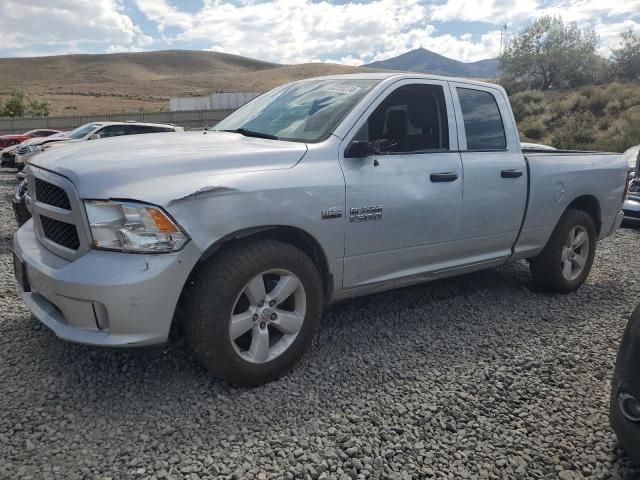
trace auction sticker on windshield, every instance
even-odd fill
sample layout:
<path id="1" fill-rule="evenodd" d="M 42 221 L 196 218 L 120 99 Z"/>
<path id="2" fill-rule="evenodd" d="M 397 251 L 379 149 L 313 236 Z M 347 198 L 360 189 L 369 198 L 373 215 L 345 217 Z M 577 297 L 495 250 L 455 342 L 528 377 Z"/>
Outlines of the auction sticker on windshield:
<path id="1" fill-rule="evenodd" d="M 327 91 L 345 94 L 348 95 L 352 95 L 363 89 L 360 87 L 352 85 L 336 83 L 332 83 L 323 88 L 322 90 Z"/>

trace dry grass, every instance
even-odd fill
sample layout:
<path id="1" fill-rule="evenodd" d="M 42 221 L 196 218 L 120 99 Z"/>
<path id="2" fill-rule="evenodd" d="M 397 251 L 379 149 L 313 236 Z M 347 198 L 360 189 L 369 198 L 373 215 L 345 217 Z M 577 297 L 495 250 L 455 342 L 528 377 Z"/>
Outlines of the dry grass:
<path id="1" fill-rule="evenodd" d="M 511 101 L 520 132 L 522 140 L 552 145 L 559 148 L 597 150 L 623 151 L 631 146 L 640 144 L 640 83 L 635 82 L 623 83 L 614 82 L 606 85 L 598 86 L 589 86 L 567 91 L 528 91 L 517 93 L 511 96 Z"/>
<path id="2" fill-rule="evenodd" d="M 70 55 L 46 57 L 0 59 L 0 97 L 7 96 L 16 88 L 24 89 L 31 97 L 48 101 L 51 105 L 51 115 L 66 115 L 145 110 L 150 111 L 167 110 L 170 96 L 185 95 L 204 95 L 217 91 L 263 91 L 293 80 L 323 75 L 367 71 L 360 68 L 329 64 L 306 64 L 285 66 L 222 53 L 198 51 L 163 51 L 159 52 L 129 53 L 102 55 Z"/>

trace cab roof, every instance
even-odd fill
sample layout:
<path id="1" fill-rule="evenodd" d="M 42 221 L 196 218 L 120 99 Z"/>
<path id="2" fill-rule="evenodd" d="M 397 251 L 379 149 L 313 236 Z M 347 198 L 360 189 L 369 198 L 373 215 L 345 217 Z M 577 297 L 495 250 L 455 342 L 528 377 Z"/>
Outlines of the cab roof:
<path id="1" fill-rule="evenodd" d="M 443 81 L 463 83 L 474 84 L 480 86 L 491 87 L 495 88 L 501 86 L 496 83 L 460 77 L 455 77 L 409 72 L 391 72 L 385 73 L 369 72 L 368 73 L 342 74 L 317 77 L 301 80 L 299 81 L 309 81 L 322 79 L 333 80 L 388 80 L 423 79 Z"/>

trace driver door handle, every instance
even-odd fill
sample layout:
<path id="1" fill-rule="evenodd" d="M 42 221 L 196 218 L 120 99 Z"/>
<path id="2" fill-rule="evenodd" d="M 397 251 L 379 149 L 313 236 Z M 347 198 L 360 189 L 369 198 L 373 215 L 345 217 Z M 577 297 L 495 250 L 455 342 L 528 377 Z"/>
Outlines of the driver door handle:
<path id="1" fill-rule="evenodd" d="M 430 178 L 431 182 L 439 183 L 442 182 L 452 182 L 458 179 L 458 174 L 454 172 L 443 172 L 441 173 L 434 173 L 430 174 Z"/>
<path id="2" fill-rule="evenodd" d="M 506 170 L 502 170 L 501 173 L 501 177 L 504 178 L 518 178 L 522 176 L 523 175 L 523 171 L 522 170 L 512 169 L 508 169 Z"/>

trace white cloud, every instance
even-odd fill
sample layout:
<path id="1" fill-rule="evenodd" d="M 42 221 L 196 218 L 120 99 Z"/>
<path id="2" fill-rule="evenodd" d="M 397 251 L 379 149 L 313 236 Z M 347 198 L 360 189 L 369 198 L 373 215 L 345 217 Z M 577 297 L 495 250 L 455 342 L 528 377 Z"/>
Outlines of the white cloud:
<path id="1" fill-rule="evenodd" d="M 245 55 L 267 61 L 286 63 L 312 62 L 328 59 L 342 63 L 356 65 L 397 55 L 421 46 L 464 61 L 472 61 L 497 55 L 498 49 L 493 32 L 474 38 L 470 35 L 459 37 L 438 33 L 431 22 L 435 18 L 434 7 L 418 0 L 377 0 L 367 3 L 332 4 L 326 1 L 298 0 L 275 0 L 264 2 L 245 2 L 239 5 L 223 0 L 206 0 L 202 9 L 194 13 L 181 12 L 166 0 L 136 0 L 136 4 L 149 20 L 163 27 L 176 27 L 181 31 L 173 37 L 173 42 L 207 41 L 213 49 Z"/>
<path id="2" fill-rule="evenodd" d="M 494 24 L 502 24 L 506 22 L 512 22 L 538 15 L 539 2 L 536 0 L 476 0 L 472 4 L 467 0 L 447 0 L 445 2 L 430 6 L 430 16 L 432 20 L 439 21 L 476 21 L 486 22 Z"/>
<path id="3" fill-rule="evenodd" d="M 600 50 L 602 54 L 609 55 L 612 49 L 618 47 L 621 39 L 621 33 L 630 30 L 640 33 L 640 21 L 637 22 L 633 20 L 629 19 L 621 22 L 608 23 L 600 23 L 595 26 L 595 28 L 600 37 Z"/>
<path id="4" fill-rule="evenodd" d="M 60 49 L 65 46 L 69 51 L 75 49 L 77 45 L 84 43 L 117 44 L 129 47 L 135 46 L 142 47 L 151 44 L 153 39 L 143 33 L 122 10 L 122 4 L 116 0 L 0 0 L 0 44 L 3 48 L 28 49 L 35 45 L 50 45 L 52 49 Z"/>
<path id="5" fill-rule="evenodd" d="M 419 47 L 427 48 L 443 55 L 463 61 L 473 61 L 496 56 L 499 50 L 500 27 L 507 22 L 510 36 L 542 14 L 561 15 L 567 21 L 575 21 L 582 27 L 592 25 L 601 37 L 601 51 L 606 55 L 618 42 L 620 33 L 629 28 L 640 31 L 640 0 L 477 0 L 472 4 L 467 0 L 353 0 L 340 5 L 328 0 L 202 0 L 202 7 L 195 11 L 186 11 L 178 0 L 0 0 L 0 49 L 16 49 L 21 56 L 35 52 L 51 54 L 85 50 L 114 52 L 142 50 L 152 45 L 156 48 L 194 47 L 228 52 L 280 63 L 331 61 L 355 65 L 388 58 Z M 145 33 L 128 15 L 133 4 L 152 24 Z M 485 27 L 473 24 L 474 34 L 464 30 L 465 22 L 483 22 Z"/>

